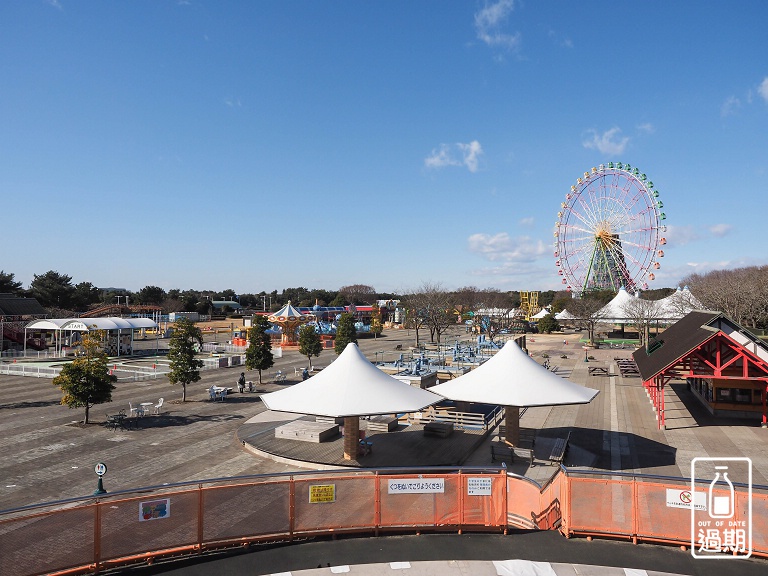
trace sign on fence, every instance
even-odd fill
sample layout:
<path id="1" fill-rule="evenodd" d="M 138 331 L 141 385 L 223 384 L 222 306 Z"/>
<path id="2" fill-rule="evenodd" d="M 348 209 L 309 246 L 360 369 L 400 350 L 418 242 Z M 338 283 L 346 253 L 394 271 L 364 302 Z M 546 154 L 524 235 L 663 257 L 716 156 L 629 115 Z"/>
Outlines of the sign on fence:
<path id="1" fill-rule="evenodd" d="M 139 521 L 148 521 L 167 518 L 170 516 L 170 498 L 139 502 Z"/>
<path id="2" fill-rule="evenodd" d="M 444 478 L 436 478 L 434 479 L 400 479 L 388 481 L 388 494 L 406 494 L 429 493 L 444 493 Z"/>
<path id="3" fill-rule="evenodd" d="M 692 505 L 696 510 L 706 510 L 706 493 L 701 491 L 693 492 L 688 488 L 683 489 L 666 489 L 666 507 L 690 509 Z"/>
<path id="4" fill-rule="evenodd" d="M 469 477 L 467 485 L 467 494 L 470 496 L 490 496 L 492 493 L 492 477 Z"/>
<path id="5" fill-rule="evenodd" d="M 335 484 L 329 484 L 325 485 L 309 485 L 309 503 L 320 503 L 335 502 Z"/>

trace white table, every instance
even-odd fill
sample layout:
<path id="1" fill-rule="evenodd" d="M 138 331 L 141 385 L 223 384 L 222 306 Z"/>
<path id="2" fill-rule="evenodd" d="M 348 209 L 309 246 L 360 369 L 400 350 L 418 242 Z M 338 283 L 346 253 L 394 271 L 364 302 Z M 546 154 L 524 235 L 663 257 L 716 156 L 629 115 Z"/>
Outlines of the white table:
<path id="1" fill-rule="evenodd" d="M 151 414 L 151 409 L 153 408 L 154 404 L 155 403 L 149 402 L 145 402 L 140 404 L 140 408 L 139 415 L 144 415 Z"/>

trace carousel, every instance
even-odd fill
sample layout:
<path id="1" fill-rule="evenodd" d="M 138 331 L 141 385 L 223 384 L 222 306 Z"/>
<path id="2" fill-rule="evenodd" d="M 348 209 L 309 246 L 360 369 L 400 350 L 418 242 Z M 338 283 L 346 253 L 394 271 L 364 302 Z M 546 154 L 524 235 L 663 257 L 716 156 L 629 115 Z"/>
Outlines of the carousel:
<path id="1" fill-rule="evenodd" d="M 303 314 L 291 305 L 290 300 L 284 307 L 267 318 L 273 324 L 279 326 L 282 331 L 281 344 L 282 348 L 298 346 L 298 328 L 302 325 L 313 320 L 313 316 L 309 314 Z"/>

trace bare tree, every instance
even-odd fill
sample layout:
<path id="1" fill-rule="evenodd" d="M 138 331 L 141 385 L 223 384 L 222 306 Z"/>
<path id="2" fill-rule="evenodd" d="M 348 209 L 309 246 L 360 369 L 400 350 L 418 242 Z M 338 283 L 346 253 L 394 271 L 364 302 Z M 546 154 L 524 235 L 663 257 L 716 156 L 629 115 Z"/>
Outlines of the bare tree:
<path id="1" fill-rule="evenodd" d="M 590 344 L 594 344 L 596 328 L 598 324 L 606 320 L 605 313 L 603 310 L 604 303 L 599 299 L 586 296 L 581 298 L 573 299 L 568 308 L 570 313 L 576 317 L 575 321 L 578 326 L 587 330 Z"/>
<path id="2" fill-rule="evenodd" d="M 639 336 L 640 346 L 646 345 L 646 338 L 650 328 L 651 323 L 660 317 L 662 313 L 661 307 L 658 301 L 652 301 L 643 299 L 638 297 L 627 300 L 622 307 L 622 311 L 625 317 L 637 328 Z"/>
<path id="3" fill-rule="evenodd" d="M 351 304 L 371 304 L 376 298 L 377 294 L 374 288 L 371 286 L 360 284 L 355 284 L 353 285 L 344 286 L 339 289 L 339 294 Z"/>
<path id="4" fill-rule="evenodd" d="M 493 341 L 500 331 L 506 329 L 510 328 L 515 310 L 514 309 L 511 296 L 507 293 L 491 288 L 481 292 L 480 297 L 481 306 L 486 311 L 486 317 L 483 321 L 486 334 L 489 339 Z"/>
<path id="5" fill-rule="evenodd" d="M 758 267 L 748 267 L 731 270 L 716 270 L 703 274 L 693 274 L 682 280 L 690 289 L 706 308 L 722 312 L 739 324 L 749 327 L 765 326 L 768 321 L 768 265 Z"/>
<path id="6" fill-rule="evenodd" d="M 411 327 L 415 327 L 417 331 L 417 347 L 418 345 L 418 327 L 427 327 L 430 332 L 430 341 L 440 343 L 442 335 L 451 325 L 455 324 L 454 305 L 448 293 L 442 289 L 441 285 L 425 282 L 405 298 L 406 308 L 410 314 Z"/>

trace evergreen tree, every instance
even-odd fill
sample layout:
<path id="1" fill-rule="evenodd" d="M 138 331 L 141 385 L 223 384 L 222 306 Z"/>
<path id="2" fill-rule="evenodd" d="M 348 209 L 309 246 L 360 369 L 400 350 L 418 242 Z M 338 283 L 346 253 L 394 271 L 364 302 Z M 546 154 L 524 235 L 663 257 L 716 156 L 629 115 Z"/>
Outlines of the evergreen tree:
<path id="1" fill-rule="evenodd" d="M 15 280 L 15 274 L 11 273 L 6 273 L 2 270 L 0 270 L 0 293 L 7 293 L 18 294 L 22 289 L 22 283 Z"/>
<path id="2" fill-rule="evenodd" d="M 195 343 L 201 350 L 203 342 L 201 330 L 189 319 L 181 318 L 174 323 L 173 330 L 169 344 L 169 351 L 168 355 L 171 370 L 168 376 L 171 385 L 182 384 L 182 403 L 186 400 L 186 385 L 201 380 L 200 371 L 204 362 L 195 358 Z"/>
<path id="3" fill-rule="evenodd" d="M 298 341 L 299 343 L 299 352 L 303 355 L 307 356 L 310 370 L 312 367 L 311 357 L 313 356 L 317 357 L 323 351 L 322 342 L 320 336 L 316 331 L 314 326 L 309 325 L 305 325 L 300 328 Z"/>
<path id="4" fill-rule="evenodd" d="M 72 277 L 65 274 L 61 274 L 55 271 L 49 271 L 44 274 L 40 275 L 35 274 L 30 286 L 33 297 L 37 299 L 40 304 L 45 307 L 68 308 L 70 305 L 70 301 L 75 289 L 71 282 Z"/>
<path id="5" fill-rule="evenodd" d="M 547 314 L 547 315 L 540 319 L 537 325 L 538 329 L 540 333 L 545 333 L 549 334 L 554 331 L 559 331 L 560 327 L 559 323 L 555 317 L 551 314 Z"/>
<path id="6" fill-rule="evenodd" d="M 112 401 L 111 396 L 117 377 L 109 373 L 107 356 L 101 348 L 100 342 L 103 338 L 103 332 L 85 334 L 82 339 L 82 346 L 84 354 L 63 367 L 60 374 L 53 379 L 52 383 L 64 392 L 60 403 L 71 408 L 85 407 L 84 423 L 89 424 L 89 411 L 94 405 Z"/>
<path id="7" fill-rule="evenodd" d="M 342 313 L 338 322 L 336 332 L 334 349 L 337 355 L 341 354 L 350 342 L 357 343 L 357 336 L 354 318 L 350 313 Z"/>
<path id="8" fill-rule="evenodd" d="M 258 370 L 259 374 L 259 383 L 262 384 L 262 370 L 266 370 L 274 365 L 274 359 L 271 350 L 271 340 L 269 335 L 265 331 L 270 328 L 270 323 L 265 316 L 256 315 L 253 319 L 253 326 L 248 330 L 249 345 L 246 351 L 245 367 L 249 370 Z"/>

